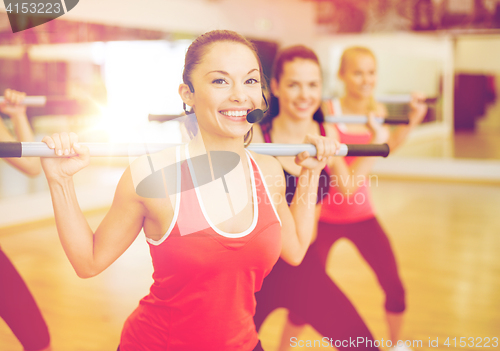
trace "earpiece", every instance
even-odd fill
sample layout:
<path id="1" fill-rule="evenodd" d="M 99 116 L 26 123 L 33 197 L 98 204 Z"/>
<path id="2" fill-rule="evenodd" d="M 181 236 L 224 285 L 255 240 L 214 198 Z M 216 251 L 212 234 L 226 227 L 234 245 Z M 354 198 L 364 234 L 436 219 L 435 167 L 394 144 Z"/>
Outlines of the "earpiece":
<path id="1" fill-rule="evenodd" d="M 248 113 L 246 118 L 248 123 L 256 123 L 260 122 L 263 118 L 264 117 L 264 113 L 263 110 L 259 109 L 256 109 Z"/>
<path id="2" fill-rule="evenodd" d="M 264 94 L 263 92 L 262 95 L 266 105 L 266 109 L 264 111 L 260 109 L 256 109 L 247 114 L 247 118 L 246 116 L 247 122 L 254 124 L 252 123 L 257 123 L 261 121 L 264 117 L 265 111 L 266 113 L 269 108 L 269 106 L 266 98 Z"/>

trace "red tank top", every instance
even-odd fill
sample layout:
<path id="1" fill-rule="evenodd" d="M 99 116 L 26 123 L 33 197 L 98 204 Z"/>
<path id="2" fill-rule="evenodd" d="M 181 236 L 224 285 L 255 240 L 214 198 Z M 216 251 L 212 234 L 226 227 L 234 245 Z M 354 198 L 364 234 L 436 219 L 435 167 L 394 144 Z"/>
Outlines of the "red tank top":
<path id="1" fill-rule="evenodd" d="M 375 216 L 374 210 L 371 201 L 370 193 L 366 183 L 358 187 L 355 193 L 347 196 L 340 192 L 334 182 L 330 182 L 330 190 L 328 195 L 323 199 L 320 220 L 323 222 L 343 224 L 353 223 L 363 221 L 371 218 Z M 368 144 L 371 139 L 370 133 L 357 134 L 349 133 L 340 126 L 335 125 L 339 135 L 339 143 L 352 144 Z M 342 115 L 340 102 L 338 99 L 325 102 L 327 114 L 336 116 Z M 355 161 L 356 157 L 345 157 L 344 160 L 349 165 Z M 355 181 L 357 185 L 358 180 L 350 177 L 347 181 Z M 338 179 L 339 182 L 344 180 Z"/>
<path id="2" fill-rule="evenodd" d="M 247 150 L 253 194 L 254 218 L 250 227 L 242 233 L 225 233 L 211 225 L 197 188 L 192 187 L 192 171 L 187 160 L 177 171 L 183 191 L 178 192 L 172 224 L 166 234 L 158 241 L 148 239 L 154 268 L 153 278 L 154 282 L 148 295 L 141 300 L 138 307 L 126 321 L 119 346 L 122 351 L 169 351 L 216 350 L 239 351 L 252 350 L 259 341 L 253 320 L 256 305 L 254 293 L 260 290 L 264 277 L 269 273 L 279 257 L 281 250 L 281 224 L 258 166 Z M 182 228 L 190 225 L 205 229 L 187 234 Z M 180 150 L 176 156 L 180 160 Z M 190 159 L 187 151 L 186 159 Z"/>

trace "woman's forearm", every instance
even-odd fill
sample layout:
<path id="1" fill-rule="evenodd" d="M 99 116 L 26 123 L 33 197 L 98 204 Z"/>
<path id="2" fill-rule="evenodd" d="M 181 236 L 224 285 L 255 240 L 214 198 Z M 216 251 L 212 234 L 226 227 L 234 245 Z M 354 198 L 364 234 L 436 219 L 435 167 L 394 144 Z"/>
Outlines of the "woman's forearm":
<path id="1" fill-rule="evenodd" d="M 407 138 L 410 133 L 414 128 L 414 126 L 410 125 L 403 125 L 401 126 L 396 127 L 391 131 L 390 136 L 388 142 L 387 142 L 392 153 L 395 150 L 400 147 Z"/>
<path id="2" fill-rule="evenodd" d="M 29 125 L 26 115 L 22 116 L 12 116 L 12 121 L 16 138 L 11 135 L 0 118 L 0 141 L 6 142 L 13 141 L 29 142 L 34 140 L 34 136 Z M 6 161 L 17 169 L 30 176 L 37 176 L 41 171 L 40 158 L 30 157 L 24 157 L 22 158 L 5 158 Z"/>
<path id="3" fill-rule="evenodd" d="M 61 243 L 66 254 L 78 276 L 84 278 L 93 276 L 98 273 L 94 263 L 94 241 L 93 232 L 88 224 L 78 203 L 72 177 L 58 180 L 49 180 L 49 186 L 51 194 L 57 229 Z"/>
<path id="4" fill-rule="evenodd" d="M 408 125 L 401 125 L 394 128 L 391 131 L 388 142 L 391 152 L 395 150 L 400 147 L 407 138 L 413 129 L 419 125 L 424 119 L 427 113 L 428 107 L 425 101 L 425 96 L 421 93 L 412 93 L 412 100 L 410 103 L 410 111 L 408 115 L 409 123 Z"/>
<path id="5" fill-rule="evenodd" d="M 297 235 L 298 245 L 296 245 L 296 252 L 292 255 L 297 261 L 294 263 L 299 264 L 302 260 L 311 242 L 313 234 L 315 222 L 315 213 L 317 198 L 318 185 L 320 172 L 303 168 L 298 178 L 298 185 L 296 189 L 294 197 L 290 206 L 290 210 L 294 219 Z"/>
<path id="6" fill-rule="evenodd" d="M 34 134 L 30 125 L 26 113 L 19 113 L 21 114 L 11 116 L 11 120 L 13 124 L 15 134 L 18 140 L 22 142 L 29 142 L 34 141 Z"/>
<path id="7" fill-rule="evenodd" d="M 341 193 L 347 196 L 355 193 L 368 177 L 374 164 L 376 161 L 376 157 L 358 157 L 354 162 L 349 165 L 341 158 L 335 159 L 329 166 L 331 174 L 330 175 L 330 185 L 338 188 Z"/>

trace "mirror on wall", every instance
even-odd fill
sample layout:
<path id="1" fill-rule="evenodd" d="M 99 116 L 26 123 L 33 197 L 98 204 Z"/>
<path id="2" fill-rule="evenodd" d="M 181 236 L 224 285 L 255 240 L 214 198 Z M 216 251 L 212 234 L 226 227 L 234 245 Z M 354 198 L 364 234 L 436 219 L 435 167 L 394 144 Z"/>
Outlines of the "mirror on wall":
<path id="1" fill-rule="evenodd" d="M 56 132 L 69 131 L 77 132 L 81 141 L 100 142 L 160 141 L 179 142 L 181 138 L 178 125 L 148 121 L 148 114 L 181 114 L 182 102 L 177 91 L 181 81 L 185 52 L 191 41 L 188 36 L 175 36 L 157 31 L 65 21 L 55 21 L 46 25 L 59 26 L 53 33 L 42 32 L 35 28 L 20 34 L 12 35 L 3 30 L 0 36 L 0 92 L 8 88 L 26 92 L 29 96 L 47 96 L 47 102 L 42 106 L 28 107 L 27 114 L 38 142 L 45 136 Z M 47 187 L 44 177 L 28 178 L 0 161 L 0 176 L 1 182 L 0 199 L 45 191 Z M 3 115 L 1 120 L 9 128 L 13 127 L 8 116 Z M 109 160 L 93 160 L 94 164 L 112 162 Z M 93 177 L 89 171 L 88 177 L 80 177 L 85 181 Z M 63 32 L 63 39 L 58 35 Z"/>
<path id="2" fill-rule="evenodd" d="M 455 112 L 455 157 L 466 158 L 472 158 L 488 160 L 500 160 L 500 60 L 500 34 L 494 35 L 465 35 L 456 38 L 455 49 L 455 102 L 454 106 Z"/>
<path id="3" fill-rule="evenodd" d="M 488 35 L 481 38 L 469 35 L 454 36 L 449 34 L 381 33 L 379 34 L 364 34 L 338 35 L 334 37 L 325 37 L 318 42 L 316 47 L 324 68 L 326 96 L 340 96 L 343 92 L 342 84 L 337 76 L 340 57 L 344 49 L 351 46 L 363 46 L 372 50 L 377 58 L 378 80 L 376 91 L 376 96 L 385 96 L 395 94 L 407 94 L 413 91 L 419 91 L 437 99 L 435 103 L 429 104 L 429 113 L 423 124 L 416 129 L 402 148 L 396 151 L 396 155 L 403 157 L 500 160 L 500 108 L 497 97 L 496 87 L 500 70 L 500 62 L 495 59 L 500 53 L 500 35 Z M 404 113 L 405 106 L 388 104 L 389 113 Z"/>
<path id="4" fill-rule="evenodd" d="M 379 101 L 390 100 L 393 96 L 409 95 L 415 91 L 423 93 L 434 101 L 429 104 L 428 113 L 423 122 L 412 134 L 410 139 L 399 149 L 395 152 L 398 156 L 411 157 L 425 157 L 434 158 L 451 156 L 450 144 L 452 140 L 453 128 L 453 43 L 449 38 L 430 35 L 423 35 L 407 33 L 389 34 L 364 34 L 346 35 L 323 38 L 317 43 L 316 47 L 324 68 L 325 96 L 342 96 L 344 92 L 342 83 L 338 76 L 341 55 L 345 49 L 355 46 L 365 47 L 371 50 L 376 57 L 377 71 L 377 81 L 374 95 Z M 409 107 L 407 103 L 386 102 L 386 107 L 390 116 L 404 116 L 408 114 Z"/>

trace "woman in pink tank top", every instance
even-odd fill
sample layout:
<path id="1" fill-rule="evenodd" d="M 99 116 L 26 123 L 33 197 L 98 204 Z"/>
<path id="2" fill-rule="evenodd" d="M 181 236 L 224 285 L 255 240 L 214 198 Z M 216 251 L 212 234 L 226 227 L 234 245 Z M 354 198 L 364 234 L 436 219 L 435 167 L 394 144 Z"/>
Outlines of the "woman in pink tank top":
<path id="1" fill-rule="evenodd" d="M 66 158 L 48 158 L 41 161 L 50 187 L 58 231 L 62 245 L 77 274 L 84 279 L 99 274 L 121 255 L 143 229 L 150 248 L 154 268 L 153 283 L 149 293 L 125 322 L 120 341 L 120 351 L 262 350 L 252 318 L 255 310 L 254 294 L 279 257 L 293 265 L 300 264 L 311 241 L 319 173 L 326 163 L 327 158 L 335 153 L 338 144 L 330 139 L 313 135 L 305 137 L 305 142 L 312 143 L 319 149 L 317 157 L 309 157 L 306 151 L 295 158 L 301 168 L 296 196 L 289 208 L 286 201 L 282 167 L 274 158 L 248 152 L 244 146 L 251 140 L 252 126 L 246 119 L 248 113 L 262 106 L 262 68 L 253 45 L 240 35 L 230 31 L 212 31 L 202 35 L 193 42 L 186 53 L 183 82 L 179 87 L 179 93 L 185 105 L 189 105 L 195 113 L 188 116 L 186 127 L 193 140 L 184 146 L 141 157 L 130 165 L 119 182 L 111 208 L 95 232 L 91 230 L 77 202 L 71 176 L 89 163 L 88 149 L 79 144 L 76 134 L 61 133 L 43 139 L 59 155 L 75 152 L 77 156 Z"/>
<path id="2" fill-rule="evenodd" d="M 371 202 L 369 189 L 371 180 L 370 171 L 376 159 L 367 157 L 347 157 L 343 158 L 334 158 L 328 163 L 332 173 L 331 180 L 337 185 L 330 188 L 329 196 L 324 199 L 319 223 L 316 245 L 320 258 L 325 266 L 329 251 L 336 241 L 343 237 L 349 239 L 357 248 L 362 256 L 374 271 L 385 294 L 385 309 L 390 339 L 393 345 L 397 345 L 402 327 L 405 308 L 405 292 L 398 271 L 395 257 L 389 239 L 377 220 Z M 328 115 L 377 115 L 383 117 L 387 114 L 385 106 L 375 101 L 373 95 L 377 77 L 375 56 L 369 49 L 362 47 L 353 47 L 345 50 L 341 58 L 338 76 L 344 83 L 345 95 L 339 99 L 324 102 L 324 112 Z M 361 125 L 336 124 L 331 127 L 341 143 L 382 143 L 387 142 L 392 152 L 404 141 L 412 129 L 422 121 L 425 116 L 427 109 L 421 94 L 414 94 L 410 103 L 409 124 L 391 129 L 376 123 Z M 393 346 L 393 350 L 408 350 L 403 346 Z"/>

